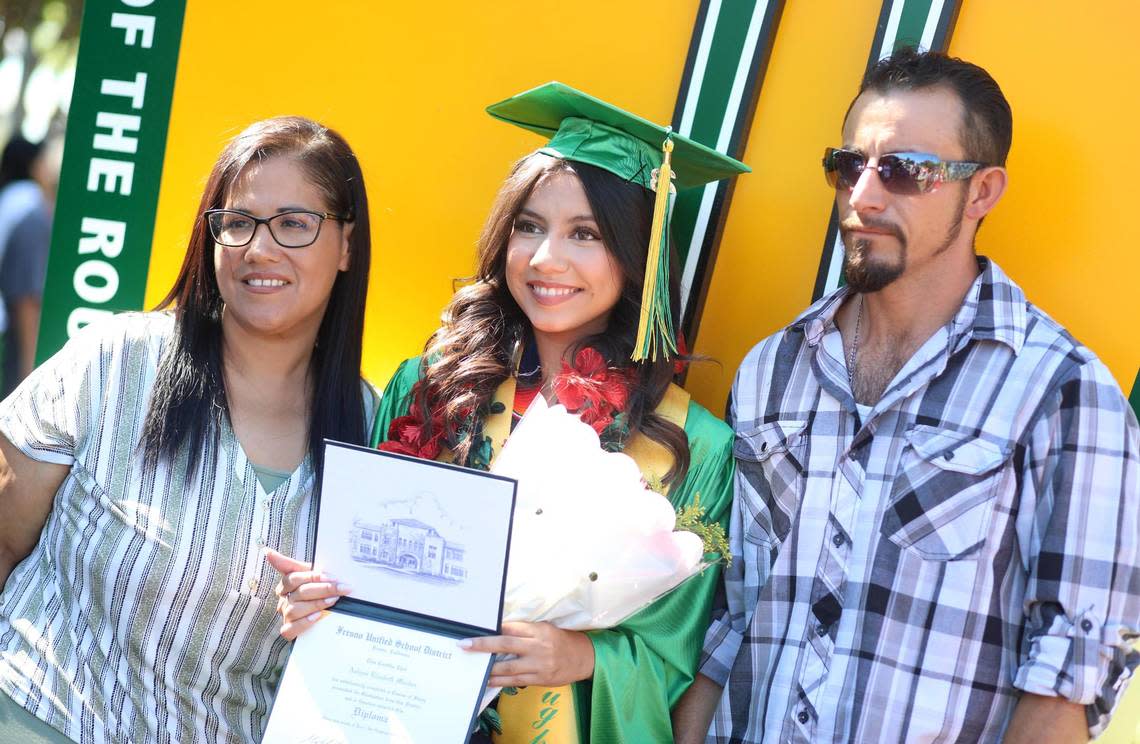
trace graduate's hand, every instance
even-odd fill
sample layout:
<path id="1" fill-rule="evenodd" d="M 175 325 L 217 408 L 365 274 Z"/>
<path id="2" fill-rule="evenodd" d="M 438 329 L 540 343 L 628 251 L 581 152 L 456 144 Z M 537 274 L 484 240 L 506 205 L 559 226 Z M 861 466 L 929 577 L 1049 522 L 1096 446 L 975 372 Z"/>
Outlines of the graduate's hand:
<path id="1" fill-rule="evenodd" d="M 265 555 L 268 562 L 282 577 L 274 589 L 278 599 L 277 611 L 283 618 L 280 634 L 288 640 L 293 640 L 310 627 L 323 616 L 323 612 L 336 603 L 339 598 L 352 592 L 349 585 L 337 582 L 330 575 L 312 570 L 311 564 L 290 558 L 270 548 L 265 548 Z"/>
<path id="2" fill-rule="evenodd" d="M 460 647 L 470 651 L 514 655 L 518 658 L 496 662 L 492 668 L 488 686 L 498 687 L 537 685 L 555 687 L 590 678 L 593 674 L 595 661 L 593 644 L 585 633 L 560 629 L 549 623 L 506 622 L 502 626 L 502 635 L 473 638 L 459 641 Z"/>

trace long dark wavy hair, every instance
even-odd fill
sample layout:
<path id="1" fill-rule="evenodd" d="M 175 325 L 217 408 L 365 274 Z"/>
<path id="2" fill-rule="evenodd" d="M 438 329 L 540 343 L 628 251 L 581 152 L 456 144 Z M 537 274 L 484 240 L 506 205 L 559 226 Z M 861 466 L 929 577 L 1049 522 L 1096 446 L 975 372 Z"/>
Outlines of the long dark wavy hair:
<path id="1" fill-rule="evenodd" d="M 253 124 L 231 140 L 216 161 L 207 181 L 182 267 L 172 288 L 156 309 L 174 308 L 175 330 L 160 363 L 141 442 L 147 462 L 152 466 L 165 457 L 173 461 L 183 443 L 188 445 L 189 466 L 192 470 L 209 436 L 215 441 L 228 411 L 223 371 L 221 319 L 224 305 L 215 274 L 213 242 L 202 214 L 209 209 L 224 207 L 230 190 L 248 164 L 285 156 L 296 162 L 325 197 L 330 211 L 348 217 L 354 225 L 349 241 L 349 269 L 338 273 L 319 329 L 310 364 L 312 391 L 307 448 L 319 474 L 323 462 L 323 438 L 361 444 L 367 442 L 360 371 L 366 294 L 371 250 L 368 204 L 361 168 L 351 148 L 338 133 L 304 117 L 276 117 Z"/>
<path id="2" fill-rule="evenodd" d="M 589 346 L 601 353 L 610 367 L 631 368 L 636 372 L 626 411 L 631 432 L 638 431 L 667 448 L 675 461 L 664 482 L 668 483 L 684 477 L 689 465 L 688 439 L 683 429 L 654 413 L 674 376 L 674 359 L 634 364 L 630 359 L 636 339 L 652 215 L 654 195 L 638 184 L 627 182 L 602 169 L 536 152 L 517 162 L 496 197 L 478 243 L 478 264 L 473 283 L 459 290 L 445 309 L 442 326 L 427 342 L 422 360 L 423 374 L 412 395 L 413 412 L 430 428 L 442 424 L 445 432 L 470 431 L 470 416 L 486 411 L 498 386 L 510 375 L 514 340 L 526 337 L 530 324 L 508 289 L 505 274 L 508 243 L 518 215 L 538 183 L 560 172 L 574 175 L 581 182 L 606 247 L 624 277 L 621 293 L 604 332 L 581 340 L 570 352 Z M 674 259 L 670 276 L 670 290 L 675 327 L 679 327 L 679 281 Z M 473 440 L 461 438 L 454 449 L 458 462 L 464 462 Z"/>

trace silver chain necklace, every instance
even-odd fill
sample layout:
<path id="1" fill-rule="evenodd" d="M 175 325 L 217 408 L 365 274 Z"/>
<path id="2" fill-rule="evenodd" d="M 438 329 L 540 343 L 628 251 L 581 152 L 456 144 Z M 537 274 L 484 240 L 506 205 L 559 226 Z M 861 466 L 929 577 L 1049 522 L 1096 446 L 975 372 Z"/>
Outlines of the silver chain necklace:
<path id="1" fill-rule="evenodd" d="M 854 336 L 847 361 L 847 366 L 849 381 L 849 385 L 853 385 L 853 380 L 860 336 L 860 328 L 864 307 L 862 293 L 859 296 L 859 309 L 855 329 Z"/>

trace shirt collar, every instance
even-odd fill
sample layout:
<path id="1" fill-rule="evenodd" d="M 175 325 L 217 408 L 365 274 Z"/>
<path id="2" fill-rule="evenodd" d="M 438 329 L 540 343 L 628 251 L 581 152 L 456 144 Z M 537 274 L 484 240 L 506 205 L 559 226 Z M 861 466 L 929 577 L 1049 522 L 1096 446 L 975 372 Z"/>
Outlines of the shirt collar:
<path id="1" fill-rule="evenodd" d="M 819 344 L 825 333 L 834 323 L 834 316 L 844 301 L 851 293 L 850 287 L 844 285 L 830 294 L 823 297 L 815 302 L 795 319 L 789 327 L 789 331 L 797 331 L 803 333 L 808 346 L 814 347 Z"/>
<path id="2" fill-rule="evenodd" d="M 1027 317 L 1027 300 L 1023 292 L 993 260 L 980 255 L 977 260 L 981 272 L 970 288 L 961 307 L 951 322 L 951 345 L 954 349 L 962 341 L 972 339 L 997 341 L 1008 345 L 1015 353 L 1019 352 L 1025 341 Z M 825 333 L 834 323 L 834 316 L 851 291 L 849 287 L 843 286 L 812 304 L 789 326 L 789 330 L 803 333 L 808 345 L 814 347 L 819 343 Z"/>
<path id="3" fill-rule="evenodd" d="M 1016 285 L 994 261 L 983 256 L 978 256 L 978 263 L 981 273 L 974 282 L 952 324 L 952 343 L 960 338 L 997 341 L 1006 344 L 1017 354 L 1025 342 L 1027 319 L 1027 299 L 1021 288 Z"/>

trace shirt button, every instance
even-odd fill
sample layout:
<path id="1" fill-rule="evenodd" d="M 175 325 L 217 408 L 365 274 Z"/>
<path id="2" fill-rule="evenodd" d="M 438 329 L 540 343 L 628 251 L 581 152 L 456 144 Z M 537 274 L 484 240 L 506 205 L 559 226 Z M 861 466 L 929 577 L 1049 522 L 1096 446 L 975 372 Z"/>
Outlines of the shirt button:
<path id="1" fill-rule="evenodd" d="M 251 593 L 255 593 L 259 586 L 259 581 L 255 579 L 251 579 L 248 583 L 249 590 Z"/>
<path id="2" fill-rule="evenodd" d="M 1090 632 L 1093 627 L 1093 623 L 1087 619 L 1083 619 L 1080 625 L 1082 629 L 1086 632 Z"/>
<path id="3" fill-rule="evenodd" d="M 801 710 L 797 716 L 798 721 L 802 724 L 806 724 L 809 719 L 809 714 L 805 711 Z"/>
<path id="4" fill-rule="evenodd" d="M 256 544 L 260 547 L 264 547 L 266 543 L 265 543 L 264 539 L 260 538 L 258 538 L 256 542 Z"/>
<path id="5" fill-rule="evenodd" d="M 840 547 L 844 544 L 844 539 L 842 535 L 837 533 L 833 537 L 832 542 L 835 547 Z"/>
<path id="6" fill-rule="evenodd" d="M 822 637 L 826 635 L 828 631 L 828 627 L 824 624 L 821 623 L 816 626 L 816 632 L 818 636 Z"/>

